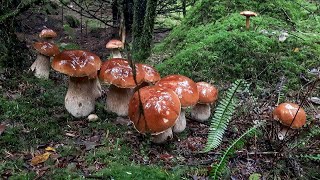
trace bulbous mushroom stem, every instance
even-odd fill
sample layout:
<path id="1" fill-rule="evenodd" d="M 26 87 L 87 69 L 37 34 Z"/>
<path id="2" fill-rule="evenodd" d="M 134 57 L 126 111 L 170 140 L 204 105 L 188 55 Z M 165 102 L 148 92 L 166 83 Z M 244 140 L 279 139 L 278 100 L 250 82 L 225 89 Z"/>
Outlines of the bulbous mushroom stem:
<path id="1" fill-rule="evenodd" d="M 99 91 L 97 87 L 97 80 L 95 79 L 90 79 L 87 77 L 70 77 L 69 81 L 69 85 L 67 93 L 65 97 L 65 107 L 69 113 L 70 113 L 76 118 L 89 116 L 88 115 L 93 111 L 94 111 L 95 105 L 95 100 L 98 96 L 99 95 Z M 101 95 L 101 90 L 100 93 Z"/>
<path id="2" fill-rule="evenodd" d="M 199 103 L 195 105 L 191 110 L 191 117 L 196 120 L 202 122 L 204 122 L 208 120 L 211 114 L 211 108 L 209 104 L 199 104 Z"/>
<path id="3" fill-rule="evenodd" d="M 179 133 L 184 131 L 186 127 L 186 123 L 185 112 L 186 111 L 185 108 L 181 108 L 181 111 L 179 116 L 177 120 L 175 125 L 173 127 L 173 132 L 175 133 Z"/>
<path id="4" fill-rule="evenodd" d="M 39 53 L 37 56 L 37 57 L 33 64 L 31 65 L 30 70 L 34 72 L 34 75 L 38 78 L 48 79 L 49 78 L 50 66 L 50 57 L 43 55 Z"/>
<path id="5" fill-rule="evenodd" d="M 152 142 L 158 144 L 165 143 L 168 139 L 172 139 L 173 135 L 172 128 L 168 128 L 168 129 L 161 133 L 162 134 L 152 135 Z"/>
<path id="6" fill-rule="evenodd" d="M 112 57 L 115 58 L 122 58 L 122 56 L 119 49 L 113 49 L 112 52 Z"/>
<path id="7" fill-rule="evenodd" d="M 93 94 L 96 99 L 100 97 L 101 97 L 102 93 L 102 88 L 100 82 L 98 78 L 96 78 L 94 82 L 94 86 L 95 88 L 93 90 Z"/>
<path id="8" fill-rule="evenodd" d="M 250 16 L 246 16 L 246 29 L 249 30 L 250 26 Z"/>
<path id="9" fill-rule="evenodd" d="M 285 126 L 283 127 L 282 127 L 281 131 L 279 131 L 277 135 L 279 140 L 284 140 L 284 139 L 286 135 L 290 129 L 290 128 Z"/>
<path id="10" fill-rule="evenodd" d="M 105 108 L 107 111 L 116 113 L 119 116 L 127 116 L 128 114 L 128 108 L 129 102 L 131 98 L 134 93 L 134 90 L 129 88 L 119 88 L 113 85 L 110 85 L 108 94 L 107 95 L 106 105 Z"/>

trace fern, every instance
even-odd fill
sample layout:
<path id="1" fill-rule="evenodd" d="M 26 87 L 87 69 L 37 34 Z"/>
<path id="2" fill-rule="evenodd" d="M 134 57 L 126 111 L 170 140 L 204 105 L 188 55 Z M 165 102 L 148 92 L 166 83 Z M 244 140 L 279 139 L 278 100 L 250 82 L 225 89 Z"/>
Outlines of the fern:
<path id="1" fill-rule="evenodd" d="M 296 157 L 309 160 L 316 161 L 320 162 L 320 154 L 308 154 L 304 155 L 299 155 Z"/>
<path id="2" fill-rule="evenodd" d="M 246 137 L 252 137 L 257 131 L 257 129 L 263 125 L 265 124 L 262 122 L 260 122 L 249 129 L 245 132 L 231 144 L 229 146 L 225 151 L 221 157 L 218 164 L 214 166 L 210 174 L 211 174 L 212 179 L 220 179 L 221 175 L 222 175 L 226 168 L 229 157 L 234 153 L 236 149 L 240 148 L 244 145 Z"/>
<path id="3" fill-rule="evenodd" d="M 243 84 L 247 84 L 242 80 L 236 80 L 228 90 L 226 93 L 226 97 L 220 101 L 220 102 L 215 111 L 213 118 L 211 119 L 211 123 L 208 135 L 207 143 L 204 149 L 204 152 L 207 152 L 218 147 L 221 144 L 224 133 L 231 119 L 236 107 L 238 103 L 237 104 L 238 101 L 236 97 L 236 93 L 240 91 L 242 88 Z"/>

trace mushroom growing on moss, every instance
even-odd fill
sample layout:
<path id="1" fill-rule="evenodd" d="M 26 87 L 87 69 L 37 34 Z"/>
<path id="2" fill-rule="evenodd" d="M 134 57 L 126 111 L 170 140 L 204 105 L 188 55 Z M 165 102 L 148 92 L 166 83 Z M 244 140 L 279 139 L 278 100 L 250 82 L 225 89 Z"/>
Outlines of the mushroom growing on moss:
<path id="1" fill-rule="evenodd" d="M 101 96 L 101 90 L 99 82 L 97 79 L 97 72 L 100 68 L 101 64 L 100 58 L 96 55 L 90 52 L 82 50 L 66 50 L 55 56 L 52 62 L 52 68 L 57 71 L 65 74 L 69 76 L 69 85 L 67 93 L 65 97 L 65 106 L 69 113 L 70 113 L 75 117 L 83 117 L 87 116 L 94 110 L 95 104 L 95 99 Z"/>
<path id="2" fill-rule="evenodd" d="M 173 90 L 178 96 L 180 100 L 182 109 L 178 120 L 173 128 L 173 132 L 178 133 L 183 131 L 186 127 L 185 109 L 188 107 L 192 107 L 192 106 L 196 105 L 199 99 L 199 93 L 197 89 L 197 86 L 195 82 L 189 78 L 181 75 L 170 75 L 163 78 L 159 81 L 155 85 L 163 88 L 167 88 Z"/>
<path id="3" fill-rule="evenodd" d="M 50 57 L 55 55 L 59 53 L 59 49 L 58 48 L 55 44 L 47 42 L 38 42 L 34 43 L 34 47 L 38 53 L 37 57 L 33 64 L 31 65 L 30 70 L 34 72 L 34 75 L 38 78 L 42 78 L 47 79 L 49 78 L 50 66 Z"/>
<path id="4" fill-rule="evenodd" d="M 278 121 L 285 126 L 278 134 L 278 138 L 281 140 L 285 139 L 285 135 L 289 129 L 289 128 L 296 129 L 300 128 L 304 125 L 306 124 L 306 114 L 302 107 L 299 107 L 299 105 L 292 103 L 281 103 L 279 106 L 274 109 L 273 114 L 273 118 Z"/>
<path id="5" fill-rule="evenodd" d="M 165 142 L 168 138 L 172 138 L 172 127 L 176 122 L 178 118 L 180 113 L 181 105 L 179 98 L 173 90 L 159 87 L 157 86 L 148 86 L 142 88 L 135 92 L 129 103 L 129 111 L 128 115 L 134 126 L 139 133 L 151 133 L 152 137 L 152 141 L 155 143 L 161 143 Z"/>
<path id="6" fill-rule="evenodd" d="M 256 16 L 258 15 L 254 12 L 250 11 L 244 11 L 240 12 L 240 15 L 242 15 L 246 17 L 246 29 L 249 30 L 250 26 L 250 17 L 252 16 Z"/>
<path id="7" fill-rule="evenodd" d="M 122 58 L 122 56 L 120 52 L 121 51 L 119 50 L 124 48 L 124 44 L 119 40 L 115 39 L 110 40 L 106 45 L 106 48 L 111 50 L 112 52 L 112 57 L 115 58 Z"/>
<path id="8" fill-rule="evenodd" d="M 202 122 L 208 120 L 211 114 L 211 111 L 210 104 L 214 103 L 217 100 L 218 96 L 218 90 L 212 85 L 208 83 L 204 82 L 199 82 L 195 84 L 197 84 L 197 88 L 199 93 L 199 100 L 197 104 L 192 108 L 191 113 L 191 117 L 195 119 L 195 120 L 202 121 Z"/>

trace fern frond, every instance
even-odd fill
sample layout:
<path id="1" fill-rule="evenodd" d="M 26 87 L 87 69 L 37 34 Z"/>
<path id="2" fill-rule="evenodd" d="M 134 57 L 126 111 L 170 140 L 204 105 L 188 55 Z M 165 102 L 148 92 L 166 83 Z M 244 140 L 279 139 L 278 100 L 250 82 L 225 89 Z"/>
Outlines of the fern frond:
<path id="1" fill-rule="evenodd" d="M 211 174 L 212 179 L 219 179 L 225 170 L 226 169 L 228 160 L 230 156 L 234 153 L 237 148 L 242 148 L 245 143 L 247 141 L 245 141 L 247 137 L 251 137 L 256 133 L 258 128 L 265 124 L 264 122 L 260 122 L 249 129 L 245 132 L 238 138 L 234 141 L 229 146 L 224 152 L 220 159 L 218 164 L 214 166 L 210 174 Z"/>
<path id="2" fill-rule="evenodd" d="M 236 80 L 228 90 L 226 93 L 226 97 L 221 100 L 214 113 L 214 115 L 212 119 L 211 120 L 210 128 L 209 129 L 208 137 L 206 145 L 203 151 L 207 152 L 218 147 L 221 144 L 224 133 L 231 119 L 236 107 L 238 103 L 237 104 L 238 101 L 235 94 L 241 90 L 243 85 L 246 84 L 243 80 Z"/>
<path id="3" fill-rule="evenodd" d="M 308 160 L 316 161 L 320 162 L 320 154 L 308 154 L 304 155 L 299 155 L 296 157 Z"/>

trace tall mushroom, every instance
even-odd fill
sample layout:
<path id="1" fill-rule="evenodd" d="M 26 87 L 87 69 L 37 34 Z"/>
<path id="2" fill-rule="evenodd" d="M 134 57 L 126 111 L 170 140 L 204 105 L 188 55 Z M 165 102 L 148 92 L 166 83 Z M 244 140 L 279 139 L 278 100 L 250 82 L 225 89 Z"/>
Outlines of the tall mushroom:
<path id="1" fill-rule="evenodd" d="M 155 84 L 160 87 L 172 89 L 178 96 L 180 100 L 182 109 L 178 120 L 173 128 L 173 132 L 177 133 L 181 132 L 186 128 L 185 109 L 192 106 L 196 105 L 199 99 L 199 93 L 197 89 L 197 86 L 195 82 L 189 78 L 181 75 L 170 75 L 163 78 Z"/>
<path id="2" fill-rule="evenodd" d="M 281 103 L 279 106 L 274 109 L 273 114 L 273 118 L 278 121 L 285 126 L 278 134 L 278 138 L 282 141 L 285 137 L 285 135 L 289 129 L 289 128 L 296 129 L 301 128 L 306 122 L 306 114 L 302 107 L 300 107 L 299 109 L 299 105 L 292 103 Z"/>
<path id="3" fill-rule="evenodd" d="M 119 50 L 124 48 L 124 44 L 119 40 L 115 39 L 110 40 L 106 45 L 106 48 L 111 50 L 112 52 L 112 57 L 115 58 L 122 58 L 122 56 L 120 52 L 121 51 Z"/>
<path id="4" fill-rule="evenodd" d="M 197 88 L 199 93 L 199 100 L 197 104 L 192 108 L 191 113 L 191 117 L 195 119 L 195 120 L 202 121 L 202 122 L 208 120 L 211 114 L 211 111 L 210 104 L 214 103 L 217 100 L 218 96 L 218 90 L 212 85 L 208 83 L 204 82 L 199 82 L 195 84 L 197 84 Z"/>
<path id="5" fill-rule="evenodd" d="M 246 17 L 246 29 L 249 30 L 250 26 L 250 17 L 252 16 L 256 16 L 258 15 L 254 12 L 250 11 L 244 11 L 240 12 L 240 15 L 242 15 Z"/>
<path id="6" fill-rule="evenodd" d="M 119 58 L 113 58 L 106 61 L 102 64 L 99 76 L 100 80 L 105 84 L 110 85 L 108 94 L 107 95 L 106 106 L 106 110 L 115 113 L 120 116 L 128 116 L 128 105 L 131 98 L 134 92 L 134 88 L 138 85 L 142 83 L 144 77 L 144 73 L 140 68 L 136 67 L 136 75 L 137 85 L 134 79 L 132 69 L 129 64 L 125 59 Z"/>
<path id="7" fill-rule="evenodd" d="M 171 127 L 175 124 L 179 116 L 180 112 L 181 106 L 179 98 L 176 93 L 170 89 L 167 89 L 156 86 L 148 86 L 142 88 L 135 92 L 129 103 L 129 117 L 137 131 L 141 133 L 151 133 L 152 137 L 152 141 L 156 143 L 162 143 L 166 141 L 170 136 L 172 139 L 172 131 Z"/>
<path id="8" fill-rule="evenodd" d="M 34 47 L 38 53 L 37 57 L 33 64 L 31 65 L 30 70 L 34 72 L 34 75 L 38 78 L 42 78 L 47 79 L 49 78 L 50 66 L 50 57 L 55 55 L 59 53 L 59 49 L 58 48 L 55 44 L 47 42 L 37 42 L 33 44 Z"/>
<path id="9" fill-rule="evenodd" d="M 53 43 L 53 37 L 54 39 L 57 35 L 57 33 L 51 29 L 47 28 L 43 29 L 40 33 L 39 36 L 41 39 L 45 39 L 45 40 L 50 42 Z"/>
<path id="10" fill-rule="evenodd" d="M 99 89 L 100 85 L 96 78 L 97 78 L 97 72 L 100 68 L 101 64 L 100 58 L 96 55 L 90 52 L 82 50 L 66 50 L 55 56 L 52 63 L 52 68 L 57 71 L 65 74 L 69 76 L 69 85 L 67 93 L 65 97 L 65 106 L 69 113 L 70 113 L 75 117 L 83 117 L 87 116 L 94 110 L 95 104 L 95 99 L 101 96 L 101 89 Z"/>

